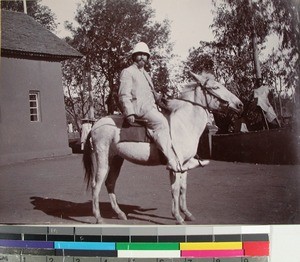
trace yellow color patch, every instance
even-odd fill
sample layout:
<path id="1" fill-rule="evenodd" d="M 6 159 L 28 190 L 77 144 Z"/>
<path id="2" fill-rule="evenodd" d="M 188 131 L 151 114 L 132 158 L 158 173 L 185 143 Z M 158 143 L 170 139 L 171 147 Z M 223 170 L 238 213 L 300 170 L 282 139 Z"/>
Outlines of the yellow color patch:
<path id="1" fill-rule="evenodd" d="M 190 243 L 180 243 L 180 250 L 233 250 L 242 249 L 242 242 L 194 242 Z"/>

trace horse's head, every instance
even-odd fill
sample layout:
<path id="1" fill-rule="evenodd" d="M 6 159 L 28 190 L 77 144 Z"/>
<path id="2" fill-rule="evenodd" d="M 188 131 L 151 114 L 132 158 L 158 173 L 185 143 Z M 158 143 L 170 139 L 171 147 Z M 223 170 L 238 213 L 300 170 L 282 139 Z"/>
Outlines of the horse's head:
<path id="1" fill-rule="evenodd" d="M 189 88 L 194 88 L 195 92 L 195 98 L 194 102 L 207 108 L 211 110 L 218 111 L 224 111 L 228 109 L 232 109 L 234 111 L 239 114 L 243 112 L 243 104 L 234 94 L 229 91 L 226 87 L 214 80 L 213 76 L 209 74 L 205 74 L 197 75 L 191 72 L 192 77 L 195 79 L 195 82 L 191 82 L 184 87 Z"/>

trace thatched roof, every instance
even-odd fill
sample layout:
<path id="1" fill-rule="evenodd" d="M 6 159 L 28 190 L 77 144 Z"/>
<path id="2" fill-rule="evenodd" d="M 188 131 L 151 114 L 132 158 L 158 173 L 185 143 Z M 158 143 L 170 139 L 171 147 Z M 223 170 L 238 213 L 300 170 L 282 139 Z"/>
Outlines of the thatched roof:
<path id="1" fill-rule="evenodd" d="M 17 12 L 1 10 L 1 56 L 23 58 L 32 59 L 61 61 L 66 59 L 78 57 L 83 57 L 80 53 L 64 41 L 38 23 L 31 17 L 26 14 Z"/>

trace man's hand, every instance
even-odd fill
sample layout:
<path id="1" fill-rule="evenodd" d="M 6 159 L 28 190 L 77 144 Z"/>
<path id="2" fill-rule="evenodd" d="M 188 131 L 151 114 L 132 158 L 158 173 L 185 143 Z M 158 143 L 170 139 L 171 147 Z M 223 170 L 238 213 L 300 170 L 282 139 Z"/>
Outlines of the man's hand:
<path id="1" fill-rule="evenodd" d="M 159 103 L 162 98 L 162 94 L 153 90 L 152 92 L 156 103 Z"/>
<path id="2" fill-rule="evenodd" d="M 127 122 L 131 125 L 135 122 L 135 116 L 134 115 L 130 115 L 126 117 Z"/>

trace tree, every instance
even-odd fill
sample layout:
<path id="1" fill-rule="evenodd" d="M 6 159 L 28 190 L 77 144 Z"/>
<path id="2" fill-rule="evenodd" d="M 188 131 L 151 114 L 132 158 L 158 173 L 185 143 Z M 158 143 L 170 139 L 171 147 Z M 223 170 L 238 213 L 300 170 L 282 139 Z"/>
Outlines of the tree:
<path id="1" fill-rule="evenodd" d="M 191 49 L 186 65 L 196 71 L 201 71 L 208 68 L 213 71 L 217 79 L 222 82 L 241 99 L 251 112 L 253 124 L 259 118 L 251 104 L 253 100 L 253 90 L 255 87 L 255 79 L 257 76 L 257 72 L 254 61 L 254 51 L 253 47 L 256 46 L 259 54 L 265 49 L 268 37 L 276 32 L 281 36 L 282 42 L 280 52 L 275 53 L 275 50 L 266 60 L 259 56 L 262 76 L 265 83 L 274 86 L 276 77 L 280 76 L 286 83 L 290 83 L 289 87 L 295 88 L 298 78 L 292 68 L 297 67 L 297 61 L 299 61 L 299 55 L 294 49 L 300 50 L 297 46 L 299 43 L 299 22 L 295 23 L 297 17 L 299 21 L 299 13 L 295 14 L 297 9 L 294 0 L 292 6 L 288 7 L 288 1 L 282 0 L 278 1 L 274 0 L 214 0 L 214 6 L 215 6 L 213 23 L 211 27 L 215 35 L 215 41 L 208 43 L 200 42 L 199 46 Z M 293 41 L 284 41 L 284 37 Z M 253 40 L 258 40 L 255 46 Z M 289 65 L 285 62 L 289 61 Z"/>
<path id="2" fill-rule="evenodd" d="M 275 68 L 269 69 L 272 64 L 276 64 L 278 75 L 282 76 L 285 83 L 289 88 L 295 88 L 299 91 L 299 57 L 300 43 L 299 14 L 300 4 L 299 0 L 245 0 L 241 1 L 233 0 L 228 0 L 220 1 L 215 1 L 215 5 L 218 6 L 216 10 L 216 17 L 215 17 L 213 26 L 218 42 L 223 42 L 228 47 L 230 45 L 236 46 L 236 43 L 246 43 L 251 36 L 256 33 L 258 41 L 257 45 L 260 50 L 264 49 L 267 37 L 275 33 L 279 36 L 279 40 L 280 46 L 279 50 L 275 50 L 270 54 L 269 58 L 263 61 L 260 56 L 264 79 L 266 81 L 271 80 L 267 77 L 275 74 L 271 71 Z M 249 41 L 248 46 L 252 45 Z"/>
<path id="3" fill-rule="evenodd" d="M 156 84 L 163 79 L 166 81 L 168 73 L 164 66 L 171 56 L 172 45 L 169 42 L 170 27 L 167 19 L 161 23 L 154 22 L 154 11 L 151 9 L 149 0 L 142 1 L 138 0 L 85 0 L 82 5 L 78 8 L 75 19 L 79 25 L 76 29 L 72 24 L 68 23 L 67 27 L 72 32 L 73 37 L 67 40 L 70 44 L 86 56 L 82 61 L 82 72 L 79 84 L 84 82 L 83 73 L 91 77 L 91 87 L 98 100 L 96 104 L 101 104 L 100 108 L 105 109 L 105 101 L 109 105 L 108 110 L 109 115 L 114 112 L 113 99 L 119 85 L 119 77 L 121 70 L 128 66 L 131 58 L 130 53 L 133 47 L 139 40 L 147 43 L 151 51 L 151 61 L 150 68 L 154 75 L 154 83 Z M 70 79 L 75 79 L 79 75 L 69 74 L 69 83 L 75 82 Z M 161 89 L 164 88 L 160 85 L 156 85 Z M 75 93 L 72 97 L 79 97 Z M 88 92 L 89 87 L 84 90 Z"/>
<path id="4" fill-rule="evenodd" d="M 80 130 L 81 124 L 81 118 L 90 118 L 90 98 L 88 82 L 88 77 L 87 72 L 84 67 L 86 62 L 84 57 L 80 59 L 67 60 L 63 62 L 63 83 L 64 87 L 65 103 L 68 121 L 74 123 L 72 124 L 76 126 L 77 130 Z M 95 82 L 94 81 L 93 85 L 95 89 L 93 90 L 96 95 L 95 99 L 100 102 L 94 104 L 96 108 L 94 118 L 99 118 L 105 115 L 105 92 L 104 92 L 106 83 L 104 78 L 96 72 L 97 76 L 94 78 Z"/>
<path id="5" fill-rule="evenodd" d="M 200 42 L 199 47 L 195 47 L 191 49 L 186 64 L 190 68 L 201 73 L 203 69 L 213 71 L 218 81 L 221 81 L 243 101 L 251 100 L 254 80 L 253 50 L 252 41 L 253 32 L 256 32 L 260 49 L 264 48 L 263 44 L 265 44 L 267 33 L 270 29 L 269 24 L 260 13 L 253 11 L 258 8 L 250 5 L 248 0 L 228 0 L 220 1 L 214 1 L 215 6 L 213 23 L 211 27 L 215 35 L 215 41 L 209 43 L 205 42 Z M 255 20 L 255 29 L 254 27 Z"/>
<path id="6" fill-rule="evenodd" d="M 295 88 L 296 93 L 297 105 L 300 106 L 300 86 L 299 82 L 300 68 L 300 4 L 299 0 L 274 0 L 268 3 L 269 7 L 272 11 L 270 14 L 272 30 L 280 37 L 281 41 L 281 47 L 277 55 L 277 59 L 272 56 L 273 62 L 274 60 L 278 66 L 281 61 L 281 71 L 278 75 L 282 75 L 285 82 L 287 86 Z"/>
<path id="7" fill-rule="evenodd" d="M 43 26 L 49 30 L 53 31 L 57 28 L 56 19 L 56 18 L 53 12 L 46 6 L 40 4 L 41 0 L 29 1 L 31 0 L 26 0 L 27 10 L 27 14 L 31 16 L 38 22 L 43 25 Z M 1 1 L 1 9 L 19 12 L 24 12 L 24 7 L 23 0 L 12 0 L 10 1 Z"/>

